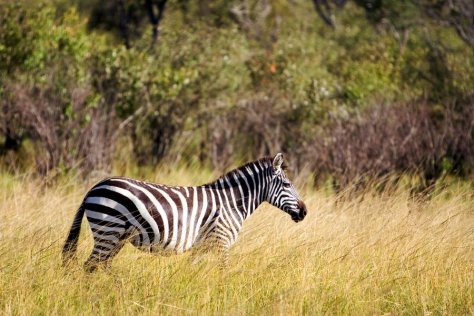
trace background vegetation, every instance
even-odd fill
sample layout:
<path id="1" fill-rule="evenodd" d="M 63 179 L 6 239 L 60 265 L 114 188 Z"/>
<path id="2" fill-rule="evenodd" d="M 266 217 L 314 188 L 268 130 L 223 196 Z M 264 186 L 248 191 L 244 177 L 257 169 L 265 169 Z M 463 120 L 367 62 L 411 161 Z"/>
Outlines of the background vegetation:
<path id="1" fill-rule="evenodd" d="M 468 178 L 473 172 L 474 80 L 474 47 L 466 36 L 474 34 L 472 22 L 463 18 L 474 11 L 466 1 L 431 2 L 415 1 L 334 1 L 345 6 L 336 11 L 336 5 L 326 1 L 205 1 L 199 4 L 189 1 L 169 1 L 161 21 L 158 41 L 152 41 L 152 27 L 147 18 L 145 1 L 75 1 L 2 2 L 0 14 L 0 95 L 2 109 L 0 119 L 1 152 L 4 171 L 22 171 L 33 165 L 39 174 L 59 174 L 63 171 L 111 170 L 113 162 L 132 160 L 141 166 L 167 162 L 204 165 L 222 171 L 233 164 L 280 151 L 286 152 L 296 173 L 304 172 L 317 180 L 316 184 L 331 182 L 337 190 L 350 183 L 363 184 L 370 178 L 385 178 L 390 175 L 408 172 L 418 177 L 420 189 L 428 187 L 448 173 Z M 334 28 L 329 27 L 312 7 L 327 10 Z M 126 47 L 124 43 L 123 22 L 127 25 Z"/>
<path id="2" fill-rule="evenodd" d="M 471 0 L 353 0 L 272 0 L 167 1 L 161 21 L 148 22 L 150 0 L 0 1 L 0 314 L 185 314 L 189 313 L 220 314 L 459 314 L 474 314 L 473 176 L 474 172 L 474 11 Z M 163 258 L 150 257 L 127 246 L 117 257 L 111 272 L 86 275 L 79 264 L 64 270 L 60 265 L 60 250 L 73 214 L 90 184 L 109 174 L 125 175 L 162 183 L 192 185 L 208 182 L 234 165 L 284 151 L 291 173 L 308 206 L 309 216 L 296 226 L 283 214 L 265 205 L 247 222 L 233 251 L 228 271 L 218 271 L 215 256 L 189 254 Z M 79 254 L 81 262 L 89 254 L 92 238 L 84 228 Z"/>

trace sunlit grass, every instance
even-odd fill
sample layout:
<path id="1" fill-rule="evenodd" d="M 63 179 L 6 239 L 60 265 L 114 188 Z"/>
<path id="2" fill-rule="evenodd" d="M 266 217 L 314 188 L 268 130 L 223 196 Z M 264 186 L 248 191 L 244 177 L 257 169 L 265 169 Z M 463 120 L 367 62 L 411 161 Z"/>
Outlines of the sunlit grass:
<path id="1" fill-rule="evenodd" d="M 438 193 L 430 201 L 416 202 L 404 191 L 379 195 L 367 193 L 363 199 L 336 203 L 335 196 L 319 191 L 308 190 L 303 194 L 310 213 L 303 222 L 296 224 L 285 214 L 268 205 L 262 206 L 246 223 L 237 243 L 232 250 L 230 265 L 222 272 L 216 267 L 218 260 L 214 254 L 189 253 L 180 256 L 160 257 L 147 254 L 128 246 L 116 257 L 111 270 L 88 274 L 82 271 L 82 263 L 91 251 L 92 239 L 88 227 L 84 221 L 79 250 L 79 262 L 66 269 L 61 267 L 60 250 L 75 211 L 91 183 L 61 179 L 57 185 L 46 187 L 28 176 L 2 177 L 0 192 L 0 310 L 2 314 L 36 315 L 41 314 L 188 314 L 350 314 L 474 314 L 474 197 L 471 187 L 453 185 Z M 147 179 L 168 183 L 198 184 L 212 179 L 212 175 L 192 170 L 180 170 L 150 175 Z"/>

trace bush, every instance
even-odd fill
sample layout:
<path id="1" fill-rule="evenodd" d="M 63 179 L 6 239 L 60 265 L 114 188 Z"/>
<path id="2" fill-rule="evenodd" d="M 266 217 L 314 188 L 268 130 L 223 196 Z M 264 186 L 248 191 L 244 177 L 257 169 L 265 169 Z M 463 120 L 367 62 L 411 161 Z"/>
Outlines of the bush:
<path id="1" fill-rule="evenodd" d="M 114 161 L 132 161 L 140 165 L 155 165 L 163 161 L 197 162 L 223 171 L 235 160 L 244 161 L 281 151 L 286 152 L 296 172 L 307 170 L 324 179 L 331 179 L 341 188 L 352 182 L 362 184 L 369 178 L 380 178 L 392 173 L 408 172 L 422 176 L 427 187 L 445 172 L 463 176 L 472 172 L 472 100 L 474 81 L 473 68 L 474 52 L 453 34 L 453 30 L 440 25 L 425 24 L 423 30 L 403 21 L 420 16 L 417 12 L 408 12 L 399 24 L 382 19 L 375 27 L 365 19 L 365 11 L 351 3 L 339 16 L 341 27 L 331 32 L 317 19 L 310 2 L 298 3 L 258 1 L 244 3 L 219 1 L 212 5 L 170 4 L 161 25 L 159 44 L 150 50 L 150 26 L 142 20 L 136 21 L 137 31 L 129 50 L 107 31 L 115 28 L 113 18 L 101 33 L 87 29 L 96 20 L 84 18 L 66 1 L 29 6 L 24 3 L 4 3 L 0 8 L 0 135 L 5 140 L 0 145 L 0 155 L 14 157 L 4 163 L 14 164 L 23 149 L 36 161 L 36 169 L 41 175 L 54 170 L 109 170 Z M 77 2 L 82 9 L 90 4 L 103 5 L 95 0 L 82 0 Z M 116 151 L 118 144 L 128 143 L 130 152 Z M 108 0 L 101 14 L 107 14 L 112 3 Z M 263 13 L 251 12 L 264 7 Z"/>
<path id="2" fill-rule="evenodd" d="M 464 176 L 472 172 L 474 167 L 474 96 L 459 102 L 462 106 L 460 110 L 455 110 L 455 106 L 451 104 L 437 109 L 422 101 L 399 104 L 391 106 L 381 103 L 369 108 L 358 117 L 332 120 L 320 135 L 316 137 L 311 153 L 313 155 L 312 166 L 318 176 L 332 177 L 336 188 L 342 189 L 351 184 L 362 185 L 373 179 L 383 179 L 392 174 L 410 173 L 422 177 L 424 188 L 431 186 L 444 174 L 455 174 Z"/>
<path id="3" fill-rule="evenodd" d="M 8 139 L 14 139 L 19 143 L 26 138 L 34 141 L 36 167 L 39 174 L 46 174 L 49 170 L 59 167 L 69 169 L 75 167 L 88 170 L 106 168 L 112 154 L 102 145 L 109 142 L 113 130 L 103 122 L 110 122 L 109 109 L 98 105 L 98 98 L 90 84 L 88 68 L 89 53 L 93 48 L 83 29 L 82 23 L 74 11 L 68 11 L 55 23 L 55 11 L 48 6 L 40 5 L 34 8 L 27 8 L 18 4 L 10 4 L 2 7 L 1 16 L 4 21 L 1 40 L 2 48 L 10 58 L 1 59 L 0 67 L 2 74 L 1 104 L 2 110 L 0 131 Z"/>

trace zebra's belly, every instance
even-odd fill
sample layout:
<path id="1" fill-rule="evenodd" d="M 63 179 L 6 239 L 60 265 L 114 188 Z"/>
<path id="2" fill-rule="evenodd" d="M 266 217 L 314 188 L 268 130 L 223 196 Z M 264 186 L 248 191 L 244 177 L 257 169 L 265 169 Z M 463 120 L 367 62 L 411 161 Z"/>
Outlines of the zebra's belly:
<path id="1" fill-rule="evenodd" d="M 144 243 L 142 238 L 139 233 L 135 233 L 137 234 L 132 234 L 132 236 L 129 240 L 132 245 L 142 251 L 149 252 L 154 254 L 167 256 L 184 253 L 194 247 L 198 239 L 194 240 L 193 242 L 182 245 L 176 240 L 169 240 L 164 243 L 161 241 L 158 242 Z"/>
<path id="2" fill-rule="evenodd" d="M 181 246 L 176 240 L 172 240 L 165 243 L 160 242 L 148 244 L 143 244 L 143 238 L 140 237 L 140 233 L 136 230 L 134 230 L 133 237 L 129 239 L 130 243 L 138 249 L 147 252 L 162 256 L 169 256 L 183 253 L 193 248 L 206 249 L 209 247 L 213 247 L 216 237 L 213 233 L 213 230 L 207 230 L 208 226 L 204 227 L 201 227 L 195 239 L 190 243 Z"/>

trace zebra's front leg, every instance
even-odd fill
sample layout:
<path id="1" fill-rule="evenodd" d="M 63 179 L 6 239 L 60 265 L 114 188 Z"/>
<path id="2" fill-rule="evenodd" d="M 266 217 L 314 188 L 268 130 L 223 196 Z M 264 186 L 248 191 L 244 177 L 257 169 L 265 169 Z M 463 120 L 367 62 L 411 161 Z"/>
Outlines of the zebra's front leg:
<path id="1" fill-rule="evenodd" d="M 230 215 L 226 218 L 222 215 L 217 219 L 215 226 L 210 235 L 211 243 L 217 251 L 219 258 L 219 267 L 222 269 L 226 268 L 229 264 L 230 254 L 230 247 L 236 242 L 241 225 L 237 227 L 234 226 L 235 222 L 230 221 Z M 226 210 L 222 209 L 221 214 L 225 215 Z"/>
<path id="2" fill-rule="evenodd" d="M 211 253 L 218 256 L 218 263 L 217 265 L 221 270 L 227 267 L 229 263 L 230 254 L 229 252 L 230 246 L 226 240 L 222 238 L 223 237 L 215 234 L 212 234 L 205 244 L 200 246 L 198 252 L 201 254 L 207 253 Z M 197 262 L 196 258 L 193 262 Z"/>
<path id="3" fill-rule="evenodd" d="M 216 247 L 217 245 L 217 252 L 219 256 L 219 268 L 222 270 L 228 267 L 230 262 L 230 249 L 231 247 L 235 242 L 237 238 L 238 237 L 231 234 L 226 234 L 228 235 L 218 235 L 217 242 Z"/>
<path id="4" fill-rule="evenodd" d="M 223 270 L 228 267 L 230 259 L 230 246 L 223 244 L 218 247 L 219 261 L 219 267 L 222 271 Z"/>
<path id="5" fill-rule="evenodd" d="M 228 266 L 230 255 L 229 251 L 231 247 L 217 238 L 213 238 L 213 239 L 196 247 L 190 250 L 191 256 L 192 264 L 196 265 L 202 262 L 204 258 L 202 257 L 205 255 L 211 254 L 218 257 L 218 265 L 220 268 L 224 268 Z"/>

